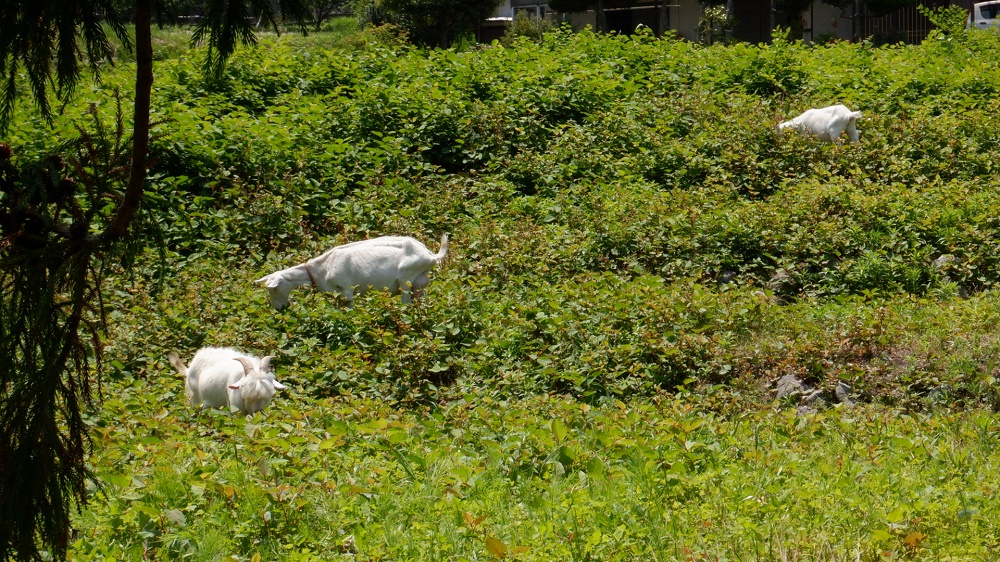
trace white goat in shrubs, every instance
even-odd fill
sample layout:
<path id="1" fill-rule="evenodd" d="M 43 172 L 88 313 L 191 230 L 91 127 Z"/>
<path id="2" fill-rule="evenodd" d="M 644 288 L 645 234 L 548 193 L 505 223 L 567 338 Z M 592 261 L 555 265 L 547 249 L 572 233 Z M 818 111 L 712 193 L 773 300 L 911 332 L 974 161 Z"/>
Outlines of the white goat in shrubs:
<path id="1" fill-rule="evenodd" d="M 433 253 L 423 244 L 413 237 L 387 236 L 341 245 L 303 263 L 268 275 L 254 282 L 263 284 L 268 291 L 272 306 L 280 311 L 288 304 L 290 291 L 298 286 L 310 285 L 317 290 L 338 292 L 351 308 L 355 295 L 361 295 L 372 289 L 401 295 L 402 303 L 408 303 L 430 284 L 428 272 L 445 258 L 448 248 L 448 235 L 444 234 L 437 254 Z"/>
<path id="2" fill-rule="evenodd" d="M 284 390 L 285 386 L 278 382 L 269 370 L 273 355 L 260 358 L 229 348 L 205 347 L 197 352 L 188 367 L 173 351 L 169 355 L 169 361 L 180 374 L 185 377 L 185 393 L 189 403 L 202 409 L 225 407 L 235 408 L 246 415 L 263 410 L 278 390 Z"/>
<path id="3" fill-rule="evenodd" d="M 810 135 L 824 141 L 835 142 L 840 142 L 841 135 L 846 131 L 851 142 L 859 142 L 859 135 L 856 124 L 863 114 L 859 111 L 852 111 L 845 106 L 840 104 L 817 109 L 810 109 L 790 120 L 779 124 L 779 129 L 791 129 L 803 134 Z"/>

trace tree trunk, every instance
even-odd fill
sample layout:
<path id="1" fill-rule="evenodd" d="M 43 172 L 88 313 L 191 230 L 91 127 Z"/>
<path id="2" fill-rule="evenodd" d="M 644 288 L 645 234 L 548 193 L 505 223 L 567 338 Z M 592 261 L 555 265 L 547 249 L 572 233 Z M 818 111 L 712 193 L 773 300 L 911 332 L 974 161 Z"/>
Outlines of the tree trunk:
<path id="1" fill-rule="evenodd" d="M 130 176 L 123 201 L 112 221 L 100 236 L 103 243 L 107 244 L 119 239 L 127 233 L 133 217 L 140 207 L 146 176 L 150 123 L 151 92 L 153 81 L 153 53 L 151 35 L 152 0 L 136 0 L 135 26 L 136 32 L 135 44 L 136 50 L 136 75 L 133 123 L 133 146 Z"/>
<path id="2" fill-rule="evenodd" d="M 598 32 L 603 33 L 607 32 L 607 27 L 606 16 L 604 6 L 604 0 L 597 0 L 595 9 L 596 17 L 596 26 Z"/>

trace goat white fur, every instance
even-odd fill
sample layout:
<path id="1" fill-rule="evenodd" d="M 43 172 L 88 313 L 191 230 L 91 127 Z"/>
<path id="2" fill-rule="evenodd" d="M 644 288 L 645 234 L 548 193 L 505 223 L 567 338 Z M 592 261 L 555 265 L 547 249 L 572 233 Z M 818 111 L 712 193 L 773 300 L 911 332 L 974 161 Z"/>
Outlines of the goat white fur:
<path id="1" fill-rule="evenodd" d="M 169 361 L 180 374 L 185 377 L 185 393 L 189 403 L 202 409 L 225 407 L 235 408 L 246 415 L 261 411 L 270 402 L 277 390 L 284 390 L 285 386 L 278 382 L 268 369 L 274 356 L 260 358 L 229 348 L 205 347 L 197 352 L 188 367 L 173 351 L 169 355 Z"/>
<path id="2" fill-rule="evenodd" d="M 790 120 L 779 124 L 779 129 L 790 128 L 800 133 L 813 136 L 821 140 L 835 142 L 840 142 L 841 135 L 846 131 L 851 142 L 859 142 L 859 136 L 856 123 L 863 114 L 859 111 L 851 111 L 846 106 L 839 104 L 817 109 L 810 109 Z"/>
<path id="3" fill-rule="evenodd" d="M 434 254 L 423 244 L 414 238 L 401 236 L 388 236 L 350 243 L 338 246 L 317 257 L 295 266 L 275 272 L 255 281 L 263 284 L 268 291 L 272 306 L 279 311 L 288 305 L 290 291 L 299 286 L 311 285 L 317 290 L 338 292 L 347 303 L 348 308 L 352 306 L 355 295 L 361 295 L 371 289 L 387 291 L 393 294 L 401 294 L 402 303 L 410 303 L 430 282 L 427 274 L 446 257 L 448 246 L 448 235 L 444 234 L 441 239 L 441 245 L 438 253 Z"/>

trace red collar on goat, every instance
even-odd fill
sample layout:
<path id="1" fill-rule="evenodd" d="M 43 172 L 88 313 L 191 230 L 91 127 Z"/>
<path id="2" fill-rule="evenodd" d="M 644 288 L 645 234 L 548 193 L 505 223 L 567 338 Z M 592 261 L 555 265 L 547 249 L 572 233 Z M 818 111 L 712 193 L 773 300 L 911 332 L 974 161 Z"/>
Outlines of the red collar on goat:
<path id="1" fill-rule="evenodd" d="M 318 287 L 314 277 L 312 271 L 307 263 L 302 265 L 304 267 L 312 286 L 314 290 Z"/>

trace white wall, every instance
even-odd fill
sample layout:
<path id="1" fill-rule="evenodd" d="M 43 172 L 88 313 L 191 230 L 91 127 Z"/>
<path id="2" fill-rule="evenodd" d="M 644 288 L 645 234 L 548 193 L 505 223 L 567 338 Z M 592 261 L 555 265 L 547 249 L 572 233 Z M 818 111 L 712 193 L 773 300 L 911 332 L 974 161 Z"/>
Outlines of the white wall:
<path id="1" fill-rule="evenodd" d="M 813 9 L 802 12 L 802 27 L 807 30 L 811 25 L 813 28 L 812 33 L 804 30 L 802 39 L 808 42 L 833 35 L 839 39 L 848 40 L 852 38 L 852 20 L 845 16 L 844 10 L 827 4 L 818 0 L 814 0 Z"/>
<path id="2" fill-rule="evenodd" d="M 675 0 L 671 3 L 676 5 L 676 7 L 670 7 L 669 15 L 671 28 L 677 30 L 681 37 L 690 41 L 698 41 L 698 23 L 701 17 L 701 4 L 696 0 Z"/>

